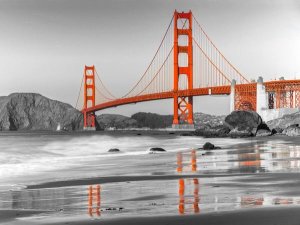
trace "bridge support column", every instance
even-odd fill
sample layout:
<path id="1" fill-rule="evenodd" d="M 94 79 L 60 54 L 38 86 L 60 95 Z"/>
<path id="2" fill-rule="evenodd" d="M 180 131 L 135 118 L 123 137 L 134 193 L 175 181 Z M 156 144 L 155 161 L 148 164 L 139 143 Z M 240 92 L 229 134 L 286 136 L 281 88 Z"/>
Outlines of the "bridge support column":
<path id="1" fill-rule="evenodd" d="M 182 12 L 182 13 L 175 11 L 174 14 L 174 90 L 174 109 L 173 128 L 180 128 L 182 124 L 182 128 L 193 128 L 194 123 L 193 118 L 193 97 L 188 95 L 189 91 L 193 89 L 193 52 L 192 21 L 192 12 L 190 11 L 187 13 Z M 187 94 L 183 96 L 178 96 L 179 84 L 179 76 L 186 76 L 187 80 L 187 87 L 184 87 L 184 90 L 187 90 Z M 179 54 L 186 57 L 188 65 L 179 65 Z M 178 43 L 179 36 L 187 36 L 188 43 L 184 45 Z"/>
<path id="2" fill-rule="evenodd" d="M 267 95 L 265 87 L 263 83 L 263 78 L 261 77 L 259 77 L 257 83 L 256 104 L 256 112 L 261 115 L 264 113 L 262 112 L 268 108 L 268 95 Z"/>
<path id="3" fill-rule="evenodd" d="M 94 107 L 95 105 L 95 67 L 93 66 L 85 66 L 84 73 L 84 106 L 82 112 L 84 116 L 84 124 L 83 126 L 84 130 L 95 130 L 95 113 L 92 111 L 88 111 L 86 110 L 90 107 Z"/>
<path id="4" fill-rule="evenodd" d="M 84 117 L 84 125 L 83 129 L 86 130 L 96 130 L 95 123 L 95 116 L 94 112 L 89 112 L 91 113 L 85 112 L 83 113 Z"/>
<path id="5" fill-rule="evenodd" d="M 234 111 L 235 109 L 235 89 L 236 81 L 237 80 L 233 79 L 231 84 L 230 99 L 230 113 Z"/>

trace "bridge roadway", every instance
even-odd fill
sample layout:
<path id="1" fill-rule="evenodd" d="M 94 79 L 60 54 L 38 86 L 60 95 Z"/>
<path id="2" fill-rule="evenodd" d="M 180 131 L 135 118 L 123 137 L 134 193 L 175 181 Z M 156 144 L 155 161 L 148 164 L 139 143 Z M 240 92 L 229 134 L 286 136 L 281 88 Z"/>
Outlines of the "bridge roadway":
<path id="1" fill-rule="evenodd" d="M 82 110 L 82 112 L 94 112 L 96 111 L 114 107 L 123 105 L 128 104 L 141 102 L 157 100 L 174 98 L 175 93 L 174 91 L 171 91 L 167 92 L 157 93 L 151 94 L 147 94 L 138 96 L 123 98 L 118 99 L 103 103 L 95 105 L 94 107 L 90 107 L 85 110 Z M 216 95 L 229 95 L 230 93 L 231 88 L 230 84 L 225 86 L 210 87 L 200 88 L 195 88 L 191 90 L 178 90 L 177 94 L 179 95 L 177 96 L 195 96 Z"/>

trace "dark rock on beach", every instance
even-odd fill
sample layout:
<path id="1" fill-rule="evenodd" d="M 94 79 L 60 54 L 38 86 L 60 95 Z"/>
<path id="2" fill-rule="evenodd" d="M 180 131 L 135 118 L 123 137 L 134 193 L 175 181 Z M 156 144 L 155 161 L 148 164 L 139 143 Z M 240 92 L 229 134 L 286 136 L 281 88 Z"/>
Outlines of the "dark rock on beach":
<path id="1" fill-rule="evenodd" d="M 120 150 L 116 148 L 111 148 L 113 149 L 109 149 L 108 152 L 120 152 Z"/>
<path id="2" fill-rule="evenodd" d="M 54 100 L 52 100 L 39 94 L 29 93 L 14 93 L 7 96 L 0 97 L 0 130 L 4 131 L 13 130 L 56 130 L 59 126 L 61 130 L 68 131 L 82 129 L 83 123 L 83 118 L 82 113 L 71 106 L 71 105 Z"/>
<path id="3" fill-rule="evenodd" d="M 202 149 L 204 150 L 208 150 L 221 149 L 220 147 L 216 146 L 213 144 L 209 142 L 207 142 L 203 145 Z"/>
<path id="4" fill-rule="evenodd" d="M 166 152 L 166 150 L 162 148 L 158 147 L 153 147 L 148 150 L 151 152 Z"/>

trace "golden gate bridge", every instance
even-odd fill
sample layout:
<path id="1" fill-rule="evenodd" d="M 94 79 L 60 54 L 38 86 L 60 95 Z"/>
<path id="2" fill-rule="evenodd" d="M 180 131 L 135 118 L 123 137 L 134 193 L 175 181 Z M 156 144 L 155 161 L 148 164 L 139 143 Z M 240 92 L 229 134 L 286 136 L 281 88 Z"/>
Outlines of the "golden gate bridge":
<path id="1" fill-rule="evenodd" d="M 163 99 L 173 99 L 174 110 L 173 123 L 174 127 L 187 126 L 193 126 L 193 96 L 216 95 L 231 95 L 231 99 L 232 103 L 231 110 L 251 110 L 258 111 L 262 108 L 274 109 L 285 108 L 296 108 L 300 107 L 300 80 L 284 80 L 265 82 L 261 80 L 257 82 L 251 82 L 231 63 L 225 57 L 216 46 L 193 15 L 191 11 L 187 12 L 178 12 L 175 10 L 174 14 L 159 45 L 151 61 L 139 80 L 126 94 L 120 97 L 116 97 L 106 88 L 94 66 L 85 66 L 80 90 L 76 105 L 76 108 L 80 109 L 84 116 L 84 129 L 95 129 L 95 112 L 107 108 L 134 103 Z M 264 91 L 263 99 L 259 96 Z"/>

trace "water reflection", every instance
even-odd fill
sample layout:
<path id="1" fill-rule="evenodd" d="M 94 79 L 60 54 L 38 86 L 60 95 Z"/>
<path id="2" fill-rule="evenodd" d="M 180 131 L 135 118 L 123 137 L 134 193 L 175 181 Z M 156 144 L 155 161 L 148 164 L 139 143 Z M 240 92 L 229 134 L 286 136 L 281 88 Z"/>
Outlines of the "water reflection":
<path id="1" fill-rule="evenodd" d="M 288 171 L 300 171 L 300 146 L 291 145 L 279 143 L 275 143 L 269 142 L 270 143 L 255 144 L 251 146 L 239 146 L 232 150 L 227 150 L 227 156 L 222 154 L 217 154 L 213 152 L 211 157 L 203 157 L 209 162 L 207 167 L 211 169 L 214 168 L 222 168 L 227 169 L 228 172 L 250 172 L 255 173 L 259 172 Z M 214 165 L 215 160 L 218 162 Z M 214 162 L 210 162 L 212 159 Z"/>
<path id="2" fill-rule="evenodd" d="M 277 205 L 300 205 L 300 196 L 290 197 L 272 195 L 280 186 L 276 183 L 266 192 L 260 188 L 250 189 L 246 186 L 240 187 L 238 182 L 237 186 L 225 187 L 221 185 L 217 186 L 214 182 L 221 182 L 223 178 L 196 178 L 183 178 L 176 180 L 163 180 L 141 181 L 126 183 L 122 182 L 116 183 L 108 183 L 99 185 L 62 188 L 41 189 L 6 192 L 0 192 L 0 208 L 9 209 L 50 210 L 49 217 L 55 217 L 77 216 L 84 217 L 131 216 L 172 215 L 177 214 L 186 215 L 237 209 Z"/>
<path id="3" fill-rule="evenodd" d="M 178 193 L 179 195 L 179 199 L 178 210 L 179 214 L 183 214 L 192 212 L 195 213 L 199 213 L 200 211 L 199 204 L 200 200 L 199 193 L 199 183 L 198 179 L 194 178 L 196 179 L 192 179 L 192 182 L 188 182 L 191 180 L 187 179 L 179 179 L 178 183 L 179 185 L 179 189 Z M 189 193 L 185 193 L 186 187 L 186 185 L 192 185 L 193 187 L 193 195 L 192 195 Z M 192 209 L 184 207 L 187 205 L 192 205 Z"/>
<path id="4" fill-rule="evenodd" d="M 245 196 L 244 196 L 242 196 L 241 199 L 241 207 L 250 206 L 262 206 L 264 202 L 264 198 L 262 197 Z"/>
<path id="5" fill-rule="evenodd" d="M 192 172 L 196 172 L 197 170 L 197 159 L 196 150 L 192 150 L 191 152 L 187 153 L 178 152 L 177 155 L 177 167 L 176 171 L 180 173 L 183 172 L 187 172 L 191 171 Z"/>
<path id="6" fill-rule="evenodd" d="M 197 178 L 191 179 L 179 179 L 178 182 L 178 193 L 179 197 L 178 210 L 179 214 L 183 214 L 192 212 L 197 213 L 201 212 L 200 211 L 199 204 L 200 199 L 199 194 L 199 180 Z M 190 153 L 184 154 L 181 152 L 177 153 L 177 172 L 182 173 L 184 168 L 184 172 L 196 172 L 197 170 L 197 159 L 196 150 L 192 150 Z M 186 208 L 186 205 L 192 205 L 192 211 L 190 208 Z M 193 193 L 192 195 L 187 191 L 192 191 Z M 185 159 L 183 158 L 187 158 L 187 162 L 183 160 Z M 190 190 L 190 186 L 192 186 L 192 190 Z"/>
<path id="7" fill-rule="evenodd" d="M 101 188 L 100 185 L 96 185 L 95 187 L 91 186 L 89 186 L 88 191 L 88 213 L 92 218 L 96 213 L 96 216 L 100 216 L 101 215 L 100 211 L 101 201 L 101 197 L 100 192 Z"/>

